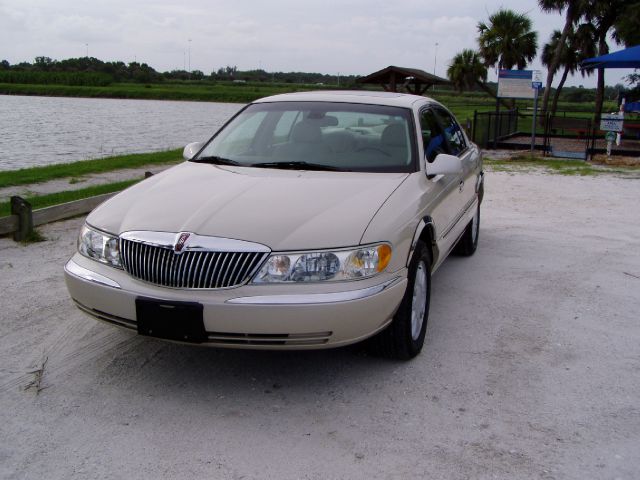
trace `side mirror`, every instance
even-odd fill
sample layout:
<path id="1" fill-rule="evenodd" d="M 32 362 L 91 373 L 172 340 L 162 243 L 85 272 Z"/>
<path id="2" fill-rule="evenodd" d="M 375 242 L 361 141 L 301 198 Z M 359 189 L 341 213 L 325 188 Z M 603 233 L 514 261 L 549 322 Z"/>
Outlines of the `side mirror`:
<path id="1" fill-rule="evenodd" d="M 195 156 L 197 152 L 201 150 L 204 144 L 203 142 L 194 142 L 187 145 L 186 145 L 183 151 L 183 158 L 186 160 L 190 160 Z"/>
<path id="2" fill-rule="evenodd" d="M 455 174 L 463 171 L 461 160 L 457 157 L 452 155 L 442 153 L 437 155 L 433 162 L 426 164 L 426 171 L 427 175 Z"/>

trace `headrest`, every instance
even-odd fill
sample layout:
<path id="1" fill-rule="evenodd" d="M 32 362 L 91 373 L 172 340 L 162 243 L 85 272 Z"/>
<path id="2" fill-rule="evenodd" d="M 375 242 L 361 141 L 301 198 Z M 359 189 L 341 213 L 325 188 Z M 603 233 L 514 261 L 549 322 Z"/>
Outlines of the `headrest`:
<path id="1" fill-rule="evenodd" d="M 294 126 L 291 137 L 292 141 L 296 143 L 320 143 L 322 139 L 322 133 L 319 125 L 314 122 L 302 121 Z"/>
<path id="2" fill-rule="evenodd" d="M 387 126 L 384 130 L 381 137 L 381 144 L 389 146 L 398 146 L 407 147 L 407 138 L 405 125 L 401 123 L 394 123 Z"/>

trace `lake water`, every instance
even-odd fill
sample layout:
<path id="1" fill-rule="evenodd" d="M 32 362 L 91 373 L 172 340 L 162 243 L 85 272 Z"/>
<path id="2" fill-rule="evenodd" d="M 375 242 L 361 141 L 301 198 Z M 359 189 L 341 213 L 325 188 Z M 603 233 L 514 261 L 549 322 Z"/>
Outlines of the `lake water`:
<path id="1" fill-rule="evenodd" d="M 206 140 L 231 116 L 241 108 L 240 104 L 199 102 L 99 99 L 0 95 L 0 171 L 96 158 L 126 153 L 137 153 L 164 150 L 182 147 L 189 142 Z"/>

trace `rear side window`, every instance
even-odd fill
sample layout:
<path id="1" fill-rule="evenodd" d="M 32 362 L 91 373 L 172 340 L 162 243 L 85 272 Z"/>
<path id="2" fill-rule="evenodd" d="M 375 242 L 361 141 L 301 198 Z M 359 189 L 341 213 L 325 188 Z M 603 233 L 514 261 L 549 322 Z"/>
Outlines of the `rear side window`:
<path id="1" fill-rule="evenodd" d="M 458 155 L 464 151 L 467 147 L 463 134 L 458 124 L 452 116 L 447 112 L 439 108 L 433 110 L 434 111 L 443 129 L 450 151 L 449 153 L 453 155 Z"/>

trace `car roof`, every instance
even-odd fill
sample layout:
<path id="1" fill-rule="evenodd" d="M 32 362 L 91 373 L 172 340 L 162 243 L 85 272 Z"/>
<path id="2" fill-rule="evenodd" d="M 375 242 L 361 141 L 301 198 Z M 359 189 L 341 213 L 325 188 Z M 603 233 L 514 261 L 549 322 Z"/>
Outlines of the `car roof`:
<path id="1" fill-rule="evenodd" d="M 356 90 L 352 91 L 335 91 L 325 90 L 323 91 L 316 91 L 289 93 L 276 95 L 259 99 L 252 103 L 289 102 L 303 102 L 307 101 L 328 102 L 353 103 L 369 104 L 401 107 L 408 108 L 414 107 L 416 103 L 432 102 L 438 103 L 427 97 L 408 94 L 391 92 L 361 91 Z"/>

